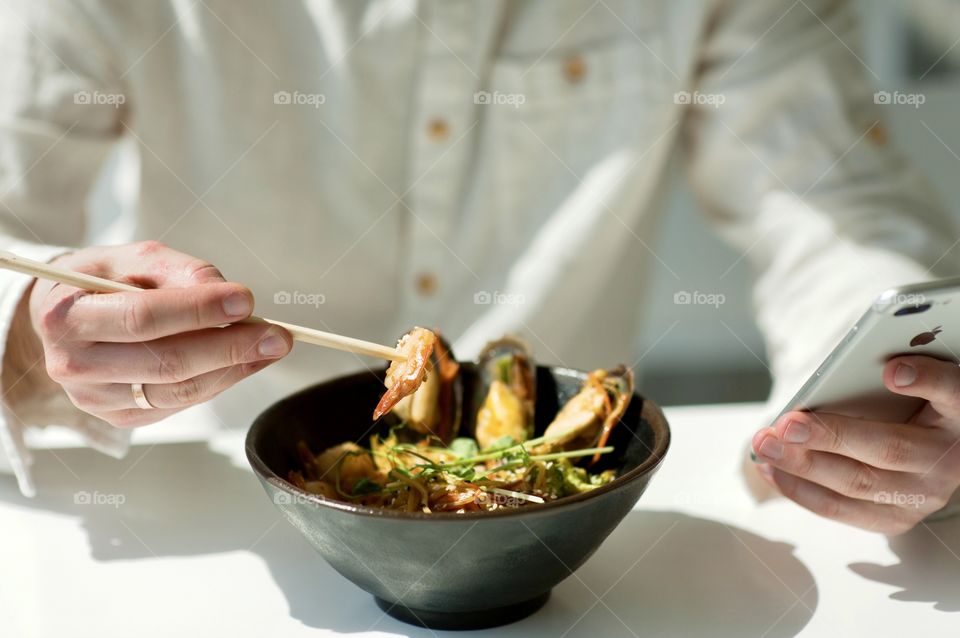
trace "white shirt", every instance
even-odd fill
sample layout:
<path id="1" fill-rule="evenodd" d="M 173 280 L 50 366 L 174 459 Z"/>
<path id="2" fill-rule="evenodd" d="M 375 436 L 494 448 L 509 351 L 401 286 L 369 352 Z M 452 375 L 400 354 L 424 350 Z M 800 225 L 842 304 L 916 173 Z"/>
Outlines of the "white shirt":
<path id="1" fill-rule="evenodd" d="M 458 357 L 471 358 L 486 339 L 511 331 L 526 337 L 541 360 L 588 368 L 634 362 L 648 274 L 663 263 L 651 247 L 666 174 L 680 157 L 717 230 L 756 266 L 756 315 L 767 341 L 778 397 L 794 389 L 876 292 L 892 285 L 927 279 L 931 268 L 954 273 L 956 261 L 948 252 L 956 233 L 920 178 L 883 144 L 881 112 L 859 61 L 853 9 L 845 2 L 654 2 L 352 1 L 156 0 L 149 2 L 4 0 L 0 23 L 0 246 L 40 260 L 89 241 L 82 204 L 108 152 L 120 140 L 133 138 L 139 150 L 139 190 L 124 216 L 130 239 L 158 239 L 179 250 L 208 260 L 255 291 L 258 314 L 388 343 L 415 324 L 439 328 L 453 340 Z M 298 347 L 293 355 L 191 415 L 212 414 L 229 427 L 245 427 L 267 401 L 328 375 L 376 362 Z M 59 422 L 79 429 L 102 450 L 123 454 L 126 435 L 78 411 L 63 397 L 59 403 L 4 405 L 3 443 L 24 492 L 32 492 L 23 429 Z M 0 275 L 0 337 L 28 279 L 4 271 Z"/>

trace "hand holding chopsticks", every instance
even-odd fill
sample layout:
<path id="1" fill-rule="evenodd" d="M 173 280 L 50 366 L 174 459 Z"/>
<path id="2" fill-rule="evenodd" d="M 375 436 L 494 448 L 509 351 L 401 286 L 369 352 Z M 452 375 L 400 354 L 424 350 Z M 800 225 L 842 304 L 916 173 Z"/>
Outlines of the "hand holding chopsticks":
<path id="1" fill-rule="evenodd" d="M 117 282 L 21 257 L 6 251 L 0 251 L 0 268 L 8 269 L 38 278 L 57 282 L 85 290 L 103 293 L 122 292 L 140 292 L 144 289 L 128 284 Z M 246 323 L 269 323 L 283 328 L 289 332 L 296 341 L 400 362 L 406 358 L 395 348 L 346 336 L 336 334 L 265 318 L 252 316 L 242 321 Z"/>

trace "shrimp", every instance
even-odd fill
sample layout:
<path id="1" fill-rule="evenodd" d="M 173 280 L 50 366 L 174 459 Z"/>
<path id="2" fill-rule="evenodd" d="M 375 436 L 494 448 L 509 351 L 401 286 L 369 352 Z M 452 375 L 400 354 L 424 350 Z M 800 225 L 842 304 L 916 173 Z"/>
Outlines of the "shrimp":
<path id="1" fill-rule="evenodd" d="M 397 347 L 407 357 L 405 361 L 392 361 L 386 373 L 385 385 L 388 389 L 382 397 L 373 414 L 374 421 L 387 413 L 405 397 L 415 392 L 423 382 L 426 376 L 432 369 L 431 356 L 438 340 L 437 336 L 429 330 L 416 327 L 400 339 Z"/>

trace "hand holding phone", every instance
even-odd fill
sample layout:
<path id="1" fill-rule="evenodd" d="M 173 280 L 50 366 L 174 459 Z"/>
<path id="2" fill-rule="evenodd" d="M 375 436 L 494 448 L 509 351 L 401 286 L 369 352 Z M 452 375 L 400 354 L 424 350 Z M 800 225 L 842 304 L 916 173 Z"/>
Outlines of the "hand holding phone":
<path id="1" fill-rule="evenodd" d="M 784 495 L 818 514 L 857 526 L 891 534 L 902 533 L 947 504 L 960 484 L 960 278 L 913 285 L 883 292 L 788 404 L 772 426 L 753 436 L 753 449 L 761 476 Z"/>

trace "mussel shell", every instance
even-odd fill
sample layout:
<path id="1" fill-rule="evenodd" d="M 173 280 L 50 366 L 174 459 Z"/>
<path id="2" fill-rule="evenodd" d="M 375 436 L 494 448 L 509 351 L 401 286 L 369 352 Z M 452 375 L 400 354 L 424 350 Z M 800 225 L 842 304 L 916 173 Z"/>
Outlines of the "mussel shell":
<path id="1" fill-rule="evenodd" d="M 553 420 L 544 431 L 545 436 L 561 437 L 556 440 L 557 449 L 571 449 L 589 447 L 602 447 L 608 442 L 611 432 L 620 421 L 628 408 L 634 392 L 634 376 L 632 370 L 621 365 L 615 368 L 604 370 L 596 370 L 590 373 L 578 393 L 569 399 L 561 406 Z M 599 374 L 603 375 L 602 384 L 607 395 L 614 393 L 607 413 L 603 412 L 598 402 L 606 405 L 606 399 L 597 399 L 597 388 L 589 382 L 596 379 Z M 589 463 L 596 463 L 599 458 L 599 453 Z"/>
<path id="2" fill-rule="evenodd" d="M 498 379 L 505 382 L 521 400 L 526 412 L 528 428 L 532 428 L 534 421 L 534 406 L 536 402 L 536 367 L 531 349 L 526 343 L 517 337 L 510 335 L 488 342 L 477 357 L 478 381 L 474 405 L 479 407 L 483 405 L 493 381 Z M 504 370 L 504 358 L 509 358 L 508 367 Z M 507 378 L 503 378 L 505 371 Z"/>
<path id="3" fill-rule="evenodd" d="M 456 359 L 449 342 L 437 332 L 438 338 L 438 343 L 433 355 L 434 361 L 434 368 L 433 373 L 441 376 L 442 383 L 439 399 L 440 422 L 438 435 L 444 443 L 448 443 L 459 435 L 462 422 L 464 398 L 464 390 L 463 379 L 460 373 L 460 365 Z"/>

